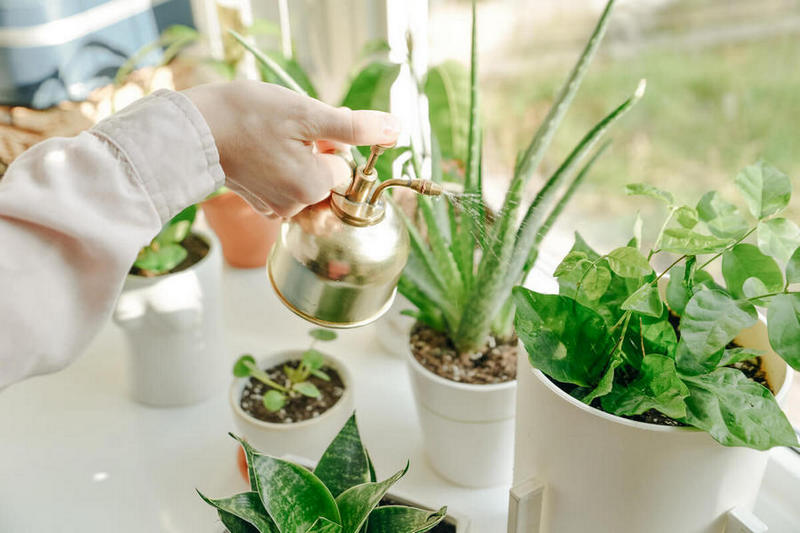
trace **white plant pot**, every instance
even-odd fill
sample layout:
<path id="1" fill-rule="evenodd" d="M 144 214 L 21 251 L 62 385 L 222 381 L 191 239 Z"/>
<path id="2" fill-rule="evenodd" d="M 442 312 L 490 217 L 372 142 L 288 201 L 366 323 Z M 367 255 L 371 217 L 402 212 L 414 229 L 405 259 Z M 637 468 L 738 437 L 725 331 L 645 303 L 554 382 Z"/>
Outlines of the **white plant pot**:
<path id="1" fill-rule="evenodd" d="M 416 320 L 412 317 L 406 316 L 400 313 L 407 309 L 414 309 L 414 306 L 405 297 L 398 293 L 392 305 L 385 315 L 376 321 L 375 326 L 375 332 L 378 342 L 384 349 L 389 354 L 399 359 L 404 359 L 407 349 L 409 333 Z"/>
<path id="2" fill-rule="evenodd" d="M 137 402 L 157 406 L 178 406 L 198 403 L 224 387 L 227 361 L 224 350 L 220 294 L 221 258 L 218 242 L 210 233 L 195 232 L 209 244 L 209 251 L 203 259 L 184 271 L 157 277 L 127 276 L 113 315 L 114 322 L 123 330 L 129 346 L 128 377 L 131 395 Z"/>
<path id="3" fill-rule="evenodd" d="M 433 469 L 446 479 L 459 485 L 476 488 L 510 484 L 511 479 L 514 437 L 514 421 L 516 381 L 485 385 L 459 383 L 440 377 L 427 369 L 417 361 L 406 340 L 406 356 L 418 415 L 420 420 L 426 453 Z"/>
<path id="4" fill-rule="evenodd" d="M 326 354 L 325 363 L 337 370 L 345 386 L 343 394 L 334 405 L 318 417 L 294 423 L 273 423 L 260 420 L 250 415 L 241 408 L 240 401 L 243 389 L 250 378 L 236 378 L 230 386 L 229 399 L 238 433 L 260 452 L 275 456 L 291 455 L 315 460 L 319 459 L 329 444 L 345 424 L 354 411 L 353 379 L 346 366 L 337 358 Z M 301 358 L 304 352 L 297 350 L 280 352 L 259 360 L 259 368 L 267 369 L 284 362 Z"/>
<path id="5" fill-rule="evenodd" d="M 516 449 L 508 528 L 509 533 L 576 533 L 580 532 L 649 533 L 707 533 L 765 531 L 765 527 L 751 513 L 768 460 L 768 453 L 741 447 L 723 447 L 704 432 L 691 428 L 662 426 L 632 421 L 594 409 L 564 393 L 541 372 L 532 368 L 527 357 L 519 357 L 518 369 Z M 760 322 L 736 338 L 741 345 L 764 351 L 765 368 L 771 384 L 779 389 L 776 395 L 779 404 L 784 402 L 791 384 L 792 372 L 786 363 L 769 348 L 765 323 Z"/>

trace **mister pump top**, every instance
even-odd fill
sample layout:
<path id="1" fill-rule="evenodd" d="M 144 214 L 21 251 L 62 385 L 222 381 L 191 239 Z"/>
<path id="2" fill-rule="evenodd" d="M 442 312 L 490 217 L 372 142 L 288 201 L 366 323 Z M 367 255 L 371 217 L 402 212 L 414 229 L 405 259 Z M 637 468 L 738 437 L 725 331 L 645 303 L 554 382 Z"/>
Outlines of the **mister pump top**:
<path id="1" fill-rule="evenodd" d="M 409 240 L 407 232 L 393 205 L 383 199 L 383 192 L 390 187 L 404 187 L 429 196 L 442 194 L 441 186 L 429 180 L 402 178 L 380 182 L 374 164 L 387 147 L 374 145 L 366 163 L 360 167 L 354 166 L 351 183 L 332 190 L 329 199 L 308 207 L 282 224 L 279 237 L 268 260 L 268 274 L 273 287 L 283 303 L 298 315 L 314 323 L 330 328 L 350 328 L 369 324 L 384 314 L 394 301 L 397 283 L 408 258 Z"/>

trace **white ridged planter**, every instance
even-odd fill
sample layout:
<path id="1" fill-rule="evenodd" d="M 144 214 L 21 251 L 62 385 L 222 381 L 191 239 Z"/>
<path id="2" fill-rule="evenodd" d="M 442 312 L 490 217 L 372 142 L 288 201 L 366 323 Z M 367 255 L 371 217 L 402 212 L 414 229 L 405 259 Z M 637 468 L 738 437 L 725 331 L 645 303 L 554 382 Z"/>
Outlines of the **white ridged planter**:
<path id="1" fill-rule="evenodd" d="M 177 406 L 194 404 L 204 400 L 224 388 L 227 362 L 224 349 L 220 294 L 221 256 L 217 239 L 206 232 L 194 232 L 209 244 L 209 251 L 204 258 L 184 271 L 150 278 L 128 275 L 113 314 L 114 321 L 124 332 L 129 348 L 127 363 L 129 387 L 132 398 L 141 403 L 156 406 Z"/>
<path id="2" fill-rule="evenodd" d="M 688 533 L 757 532 L 766 530 L 751 513 L 768 460 L 768 453 L 740 447 L 723 447 L 704 432 L 691 428 L 659 426 L 624 419 L 587 406 L 562 391 L 541 372 L 532 368 L 527 357 L 520 357 L 518 364 L 518 390 L 515 465 L 509 517 L 509 533 L 604 533 Z M 769 348 L 765 323 L 761 322 L 736 338 L 741 345 L 765 351 L 765 368 L 779 403 L 785 402 L 793 373 L 786 363 Z"/>
<path id="3" fill-rule="evenodd" d="M 514 421 L 516 380 L 499 384 L 480 385 L 459 383 L 440 377 L 427 369 L 416 360 L 406 339 L 406 355 L 412 387 L 423 436 L 425 450 L 432 467 L 439 475 L 456 484 L 475 488 L 508 485 L 511 480 L 514 437 Z"/>
<path id="4" fill-rule="evenodd" d="M 273 423 L 260 420 L 250 415 L 241 408 L 240 401 L 243 389 L 250 378 L 236 378 L 231 385 L 229 393 L 229 400 L 238 434 L 243 437 L 260 452 L 275 456 L 291 455 L 315 460 L 319 458 L 353 413 L 354 409 L 353 379 L 348 369 L 340 360 L 325 353 L 325 364 L 337 370 L 345 386 L 343 394 L 334 405 L 318 417 L 294 423 Z M 280 352 L 258 360 L 259 368 L 267 369 L 284 362 L 301 358 L 304 351 L 294 350 Z"/>

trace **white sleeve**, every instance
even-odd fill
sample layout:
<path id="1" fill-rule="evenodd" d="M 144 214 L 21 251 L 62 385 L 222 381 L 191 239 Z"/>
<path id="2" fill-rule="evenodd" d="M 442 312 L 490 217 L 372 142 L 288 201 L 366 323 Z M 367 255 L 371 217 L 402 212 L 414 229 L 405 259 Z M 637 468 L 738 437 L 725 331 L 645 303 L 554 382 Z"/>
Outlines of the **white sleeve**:
<path id="1" fill-rule="evenodd" d="M 188 205 L 196 203 L 225 182 L 212 134 L 199 111 L 184 94 L 162 90 L 133 104 L 74 138 L 52 138 L 29 149 L 10 165 L 0 183 L 0 388 L 30 376 L 56 371 L 76 359 L 110 315 L 126 275 L 140 248 L 148 243 L 166 221 Z"/>

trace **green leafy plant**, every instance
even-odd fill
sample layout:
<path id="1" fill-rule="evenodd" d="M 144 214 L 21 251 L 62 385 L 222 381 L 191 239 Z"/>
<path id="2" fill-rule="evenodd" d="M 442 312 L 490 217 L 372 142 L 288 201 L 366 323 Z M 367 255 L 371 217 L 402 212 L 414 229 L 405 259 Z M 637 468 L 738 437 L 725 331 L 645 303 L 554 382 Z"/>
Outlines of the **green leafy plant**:
<path id="1" fill-rule="evenodd" d="M 406 473 L 408 465 L 383 481 L 378 481 L 368 453 L 361 440 L 354 414 L 330 444 L 312 472 L 298 464 L 259 453 L 244 440 L 231 434 L 242 445 L 246 457 L 251 490 L 223 499 L 211 499 L 198 492 L 203 499 L 217 510 L 221 520 L 231 533 L 249 532 L 272 533 L 400 533 L 422 533 L 429 530 L 445 518 L 446 506 L 434 512 L 417 508 L 399 505 L 381 505 L 380 502 L 392 485 Z"/>
<path id="2" fill-rule="evenodd" d="M 734 180 L 747 205 L 751 220 L 714 190 L 704 195 L 695 207 L 679 204 L 671 193 L 643 184 L 628 185 L 628 193 L 651 197 L 665 204 L 669 212 L 646 256 L 639 251 L 641 224 L 637 224 L 636 235 L 629 243 L 606 254 L 597 254 L 577 234 L 574 246 L 555 271 L 560 289 L 558 295 L 542 294 L 519 287 L 513 290 L 516 303 L 516 329 L 527 349 L 531 364 L 558 382 L 568 385 L 574 398 L 620 416 L 636 416 L 652 409 L 673 419 L 708 432 L 716 440 L 726 446 L 745 446 L 761 450 L 780 445 L 797 445 L 797 437 L 771 392 L 730 365 L 757 357 L 760 352 L 731 343 L 738 334 L 758 322 L 757 306 L 766 307 L 769 344 L 792 367 L 800 370 L 800 292 L 791 290 L 791 284 L 800 281 L 800 227 L 778 214 L 789 204 L 792 183 L 786 175 L 761 161 L 742 170 Z M 657 275 L 650 262 L 661 253 L 678 255 L 665 270 Z M 715 281 L 706 269 L 721 258 L 722 284 Z M 744 242 L 754 234 L 756 244 Z"/>
<path id="3" fill-rule="evenodd" d="M 187 258 L 188 252 L 181 244 L 190 233 L 197 211 L 197 207 L 192 205 L 173 217 L 153 239 L 149 245 L 141 249 L 135 261 L 133 266 L 140 270 L 141 275 L 148 276 L 155 276 L 167 273 L 176 267 Z"/>
<path id="4" fill-rule="evenodd" d="M 266 372 L 258 367 L 253 356 L 249 354 L 245 354 L 239 357 L 235 363 L 233 369 L 234 376 L 240 378 L 253 377 L 271 388 L 263 397 L 263 403 L 266 409 L 272 412 L 279 411 L 290 399 L 300 395 L 315 398 L 320 397 L 320 390 L 308 380 L 312 375 L 328 382 L 331 378 L 322 370 L 325 360 L 324 355 L 313 347 L 317 341 L 331 341 L 337 338 L 337 334 L 331 330 L 315 329 L 308 332 L 312 339 L 311 346 L 304 352 L 297 369 L 285 364 L 282 369 L 289 383 L 285 385 L 278 383 L 269 377 Z"/>
<path id="5" fill-rule="evenodd" d="M 500 339 L 510 338 L 513 331 L 513 301 L 510 296 L 512 287 L 525 278 L 535 263 L 539 245 L 604 148 L 590 154 L 598 141 L 612 124 L 621 118 L 644 94 L 644 82 L 640 84 L 635 93 L 599 122 L 581 140 L 544 184 L 518 224 L 523 204 L 523 190 L 536 171 L 584 76 L 605 32 L 614 2 L 610 0 L 607 4 L 588 42 L 541 125 L 528 146 L 518 157 L 512 180 L 494 224 L 487 224 L 482 202 L 481 139 L 478 111 L 476 34 L 477 24 L 473 5 L 472 47 L 469 86 L 469 126 L 466 143 L 464 193 L 456 205 L 419 198 L 419 209 L 427 239 L 411 220 L 406 219 L 412 246 L 411 256 L 398 288 L 418 308 L 409 314 L 432 328 L 445 332 L 461 354 L 475 352 L 485 345 L 490 335 Z M 441 156 L 434 141 L 432 158 L 433 180 L 442 180 Z M 421 164 L 414 157 L 414 172 L 419 176 Z M 449 139 L 450 150 L 458 150 L 459 143 Z M 428 87 L 442 76 L 428 76 Z M 437 113 L 436 100 L 432 99 L 432 116 Z"/>

